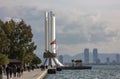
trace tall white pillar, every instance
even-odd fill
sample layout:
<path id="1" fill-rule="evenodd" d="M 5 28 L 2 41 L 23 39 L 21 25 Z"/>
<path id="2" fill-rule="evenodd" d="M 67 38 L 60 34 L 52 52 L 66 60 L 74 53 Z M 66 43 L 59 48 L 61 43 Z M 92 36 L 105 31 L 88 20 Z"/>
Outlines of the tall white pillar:
<path id="1" fill-rule="evenodd" d="M 48 21 L 49 18 L 47 10 L 45 13 L 45 51 L 48 51 L 49 49 L 48 45 L 49 47 L 49 29 L 48 24 L 49 26 L 49 19 Z"/>
<path id="2" fill-rule="evenodd" d="M 55 50 L 56 46 L 56 42 L 55 29 L 55 16 L 51 11 L 51 44 L 50 42 L 52 53 L 56 53 L 56 48 Z"/>

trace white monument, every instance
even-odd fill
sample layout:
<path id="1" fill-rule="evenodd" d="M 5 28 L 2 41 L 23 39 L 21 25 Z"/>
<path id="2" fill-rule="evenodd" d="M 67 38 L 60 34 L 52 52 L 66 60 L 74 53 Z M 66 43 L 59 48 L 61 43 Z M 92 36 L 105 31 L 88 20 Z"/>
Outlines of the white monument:
<path id="1" fill-rule="evenodd" d="M 53 66 L 62 66 L 64 65 L 60 63 L 57 58 L 56 45 L 56 35 L 55 30 L 56 32 L 55 27 L 55 13 L 54 15 L 52 11 L 48 12 L 45 12 L 45 51 L 43 56 L 45 59 L 44 65 Z"/>

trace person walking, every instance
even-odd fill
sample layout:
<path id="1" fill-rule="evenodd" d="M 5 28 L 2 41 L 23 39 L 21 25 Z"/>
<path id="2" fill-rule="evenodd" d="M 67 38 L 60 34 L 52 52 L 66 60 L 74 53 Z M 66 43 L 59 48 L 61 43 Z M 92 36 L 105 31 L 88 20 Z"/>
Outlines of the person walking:
<path id="1" fill-rule="evenodd" d="M 15 64 L 13 67 L 13 74 L 15 78 L 16 76 L 17 68 Z"/>
<path id="2" fill-rule="evenodd" d="M 0 79 L 3 79 L 2 74 L 2 65 L 0 65 Z"/>
<path id="3" fill-rule="evenodd" d="M 21 77 L 23 74 L 23 70 L 24 72 L 23 66 L 20 67 Z"/>
<path id="4" fill-rule="evenodd" d="M 9 79 L 10 71 L 9 65 L 8 67 L 7 65 L 6 70 L 7 79 Z"/>
<path id="5" fill-rule="evenodd" d="M 17 68 L 17 77 L 20 77 L 21 75 L 21 69 L 19 65 Z"/>
<path id="6" fill-rule="evenodd" d="M 12 67 L 9 67 L 10 73 L 10 78 L 12 78 L 13 71 Z"/>

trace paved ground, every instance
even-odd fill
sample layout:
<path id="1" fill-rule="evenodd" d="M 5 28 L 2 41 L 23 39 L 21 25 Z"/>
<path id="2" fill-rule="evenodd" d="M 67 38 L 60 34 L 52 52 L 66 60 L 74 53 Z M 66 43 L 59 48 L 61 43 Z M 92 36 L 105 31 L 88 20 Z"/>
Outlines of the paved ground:
<path id="1" fill-rule="evenodd" d="M 25 71 L 24 71 L 22 76 L 20 77 L 13 77 L 10 79 L 41 79 L 42 75 L 43 77 L 47 72 L 47 70 L 41 71 L 40 69 L 36 69 L 33 71 L 29 71 L 31 72 Z M 5 76 L 4 74 L 3 79 L 7 79 L 6 74 Z"/>

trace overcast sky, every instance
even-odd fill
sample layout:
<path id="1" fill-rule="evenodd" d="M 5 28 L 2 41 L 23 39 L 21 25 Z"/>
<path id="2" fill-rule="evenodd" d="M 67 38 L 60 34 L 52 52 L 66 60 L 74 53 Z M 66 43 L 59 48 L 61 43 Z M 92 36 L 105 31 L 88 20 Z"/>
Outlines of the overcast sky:
<path id="1" fill-rule="evenodd" d="M 55 13 L 56 17 L 56 35 L 57 45 L 58 49 L 57 50 L 58 54 L 68 54 L 72 55 L 83 52 L 85 48 L 89 48 L 91 53 L 93 49 L 94 48 L 98 48 L 98 52 L 101 53 L 120 53 L 120 0 L 0 0 L 0 19 L 4 20 L 5 21 L 9 20 L 10 18 L 14 18 L 15 20 L 24 19 L 27 24 L 31 25 L 33 34 L 34 34 L 34 40 L 37 46 L 37 50 L 35 51 L 36 53 L 41 55 L 44 51 L 44 14 L 46 10 L 51 12 L 51 10 Z"/>

